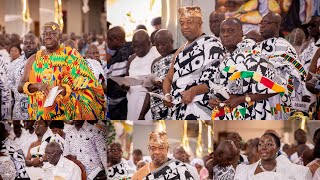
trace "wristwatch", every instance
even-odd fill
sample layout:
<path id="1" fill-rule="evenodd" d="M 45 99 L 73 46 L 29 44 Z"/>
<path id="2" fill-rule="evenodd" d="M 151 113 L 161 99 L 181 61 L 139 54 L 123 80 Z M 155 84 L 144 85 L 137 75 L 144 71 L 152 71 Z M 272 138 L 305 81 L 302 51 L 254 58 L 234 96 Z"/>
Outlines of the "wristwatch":
<path id="1" fill-rule="evenodd" d="M 252 102 L 251 101 L 251 97 L 247 94 L 245 97 L 245 101 L 248 103 Z"/>

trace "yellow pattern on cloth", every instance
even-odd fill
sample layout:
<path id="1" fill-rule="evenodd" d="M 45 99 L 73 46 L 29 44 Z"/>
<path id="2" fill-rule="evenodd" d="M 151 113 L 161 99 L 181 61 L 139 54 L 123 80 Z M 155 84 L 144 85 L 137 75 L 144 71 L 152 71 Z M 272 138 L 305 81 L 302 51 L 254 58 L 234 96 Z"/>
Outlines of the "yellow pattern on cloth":
<path id="1" fill-rule="evenodd" d="M 38 51 L 36 55 L 36 59 L 33 64 L 29 76 L 29 82 L 34 83 L 46 83 L 51 87 L 65 85 L 69 85 L 72 91 L 70 97 L 65 97 L 60 101 L 56 100 L 52 106 L 44 108 L 45 98 L 38 97 L 34 95 L 28 97 L 28 111 L 30 119 L 43 120 L 53 119 L 58 120 L 63 120 L 80 119 L 85 120 L 104 119 L 105 116 L 106 102 L 101 84 L 97 80 L 92 72 L 87 65 L 85 61 L 77 51 L 69 47 L 60 46 L 58 50 L 53 53 L 46 55 L 43 50 Z"/>

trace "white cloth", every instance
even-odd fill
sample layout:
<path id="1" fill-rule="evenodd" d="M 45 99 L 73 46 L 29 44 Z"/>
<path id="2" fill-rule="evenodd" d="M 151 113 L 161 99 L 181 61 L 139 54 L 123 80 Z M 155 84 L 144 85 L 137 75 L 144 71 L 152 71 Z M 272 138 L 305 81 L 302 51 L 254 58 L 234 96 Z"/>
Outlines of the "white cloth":
<path id="1" fill-rule="evenodd" d="M 28 97 L 26 94 L 18 92 L 18 86 L 22 75 L 23 75 L 25 64 L 27 61 L 25 55 L 22 55 L 14 61 L 10 63 L 9 67 L 8 76 L 8 83 L 11 90 L 14 94 L 14 104 L 12 120 L 26 120 L 29 118 L 28 111 Z"/>
<path id="2" fill-rule="evenodd" d="M 94 126 L 90 124 L 85 121 L 82 127 L 78 130 L 74 126 L 70 128 L 66 131 L 65 147 L 64 152 L 64 156 L 71 155 L 76 156 L 77 158 L 85 167 L 87 174 L 90 174 L 95 168 L 99 167 L 107 169 L 107 160 L 106 143 L 103 137 L 103 132 Z"/>
<path id="3" fill-rule="evenodd" d="M 61 156 L 56 166 L 53 165 L 47 162 L 46 162 L 42 168 L 46 171 L 51 171 L 50 174 L 54 175 L 50 178 L 51 177 L 46 177 L 50 179 L 47 180 L 54 180 L 54 176 L 55 177 L 59 176 L 64 178 L 66 180 L 81 180 L 81 170 L 79 166 L 73 162 L 62 156 Z"/>
<path id="4" fill-rule="evenodd" d="M 259 161 L 253 164 L 249 165 L 247 165 L 241 164 L 237 166 L 234 180 L 257 180 L 266 179 L 261 177 L 268 177 L 267 179 L 270 180 L 278 180 L 279 178 L 282 180 L 308 180 L 312 179 L 312 175 L 308 167 L 297 165 L 290 162 L 285 156 L 281 155 L 275 160 L 277 161 L 276 172 L 265 172 L 261 175 L 260 173 L 255 175 L 255 171 L 259 164 Z"/>
<path id="5" fill-rule="evenodd" d="M 102 68 L 102 67 L 101 63 L 97 60 L 93 59 L 86 59 L 88 65 L 91 70 L 94 74 L 97 80 L 101 83 L 99 80 L 100 79 L 100 75 L 102 75 L 106 81 L 106 79 L 105 74 Z"/>
<path id="6" fill-rule="evenodd" d="M 35 133 L 31 134 L 30 135 L 29 131 L 23 128 L 22 127 L 22 132 L 20 138 L 15 137 L 14 141 L 18 146 L 19 149 L 23 149 L 22 150 L 25 156 L 27 156 L 28 150 L 32 142 L 36 141 L 37 139 L 37 135 Z"/>
<path id="7" fill-rule="evenodd" d="M 134 169 L 128 165 L 128 163 L 124 161 L 121 162 L 108 168 L 107 171 L 107 179 L 110 180 L 118 180 L 122 178 L 127 178 L 132 177 L 135 172 L 136 172 L 135 169 Z"/>
<path id="8" fill-rule="evenodd" d="M 128 92 L 127 91 L 128 108 L 127 119 L 130 120 L 137 120 L 139 117 L 144 101 L 146 95 L 148 91 L 148 90 L 140 85 L 136 86 L 131 86 Z M 151 66 L 153 61 L 160 56 L 161 56 L 155 47 L 152 47 L 147 54 L 143 57 L 137 57 L 134 59 L 132 61 L 129 68 L 129 76 L 139 76 L 150 75 L 151 73 Z M 152 118 L 150 110 L 146 115 L 145 118 L 147 120 L 151 120 Z"/>
<path id="9" fill-rule="evenodd" d="M 314 173 L 313 175 L 313 179 L 311 180 L 320 180 L 320 168 L 318 167 Z M 317 161 L 320 160 L 319 158 L 317 158 L 315 159 L 306 166 L 308 167 L 313 164 L 317 164 L 319 167 L 319 163 L 318 165 Z"/>
<path id="10" fill-rule="evenodd" d="M 11 115 L 12 107 L 11 108 L 12 98 L 10 88 L 8 82 L 8 73 L 9 69 L 10 59 L 8 52 L 4 49 L 3 49 L 1 50 L 0 51 L 0 85 L 1 97 L 0 97 L 2 105 L 0 106 L 1 110 L 0 119 L 3 120 L 9 120 L 11 119 Z"/>
<path id="11" fill-rule="evenodd" d="M 14 180 L 16 176 L 16 172 L 14 163 L 13 162 L 10 157 L 11 156 L 0 156 L 0 176 L 1 176 L 3 180 Z"/>

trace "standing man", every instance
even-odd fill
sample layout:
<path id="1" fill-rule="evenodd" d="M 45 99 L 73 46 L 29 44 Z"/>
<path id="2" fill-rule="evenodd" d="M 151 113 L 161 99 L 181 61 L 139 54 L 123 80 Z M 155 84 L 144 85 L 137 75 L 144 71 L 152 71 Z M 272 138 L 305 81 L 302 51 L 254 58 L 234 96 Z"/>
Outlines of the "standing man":
<path id="1" fill-rule="evenodd" d="M 169 159 L 167 157 L 169 146 L 167 136 L 165 132 L 151 132 L 149 138 L 149 143 L 148 147 L 149 151 L 152 161 L 140 169 L 133 175 L 132 180 L 139 180 L 144 179 L 151 180 L 155 180 L 162 177 L 171 177 L 167 180 L 179 179 L 200 180 L 197 170 L 193 167 L 177 160 Z"/>
<path id="2" fill-rule="evenodd" d="M 225 15 L 226 14 L 222 13 L 216 11 L 213 11 L 210 15 L 209 19 L 209 23 L 210 31 L 218 38 L 220 38 L 220 28 L 221 24 L 224 20 L 225 19 Z"/>
<path id="3" fill-rule="evenodd" d="M 161 56 L 155 47 L 151 46 L 150 38 L 146 30 L 137 30 L 134 35 L 132 41 L 134 51 L 136 56 L 131 56 L 128 65 L 128 75 L 134 77 L 144 76 L 151 75 L 151 65 L 155 59 Z M 131 86 L 127 92 L 128 106 L 128 110 L 127 119 L 134 120 L 139 119 L 144 102 L 147 92 L 148 92 L 146 88 L 141 85 Z M 148 120 L 152 120 L 151 113 L 147 113 L 144 118 Z"/>
<path id="4" fill-rule="evenodd" d="M 24 70 L 18 89 L 20 93 L 24 93 L 28 95 L 28 111 L 30 119 L 41 120 L 54 119 L 58 120 L 73 119 L 104 119 L 106 104 L 102 87 L 92 73 L 84 60 L 76 50 L 69 47 L 60 46 L 61 32 L 59 25 L 53 22 L 49 22 L 44 25 L 43 30 L 43 41 L 46 48 L 47 49 L 38 51 L 36 55 L 30 56 Z M 58 85 L 58 89 L 63 91 L 57 96 L 53 105 L 44 108 L 44 103 L 49 94 L 50 89 Z"/>
<path id="5" fill-rule="evenodd" d="M 7 80 L 8 82 L 8 68 L 10 61 L 10 59 L 8 51 L 6 49 L 7 47 L 6 42 L 7 40 L 4 34 L 0 34 L 0 82 L 0 119 L 5 120 L 10 120 L 11 118 L 11 92 Z"/>
<path id="6" fill-rule="evenodd" d="M 110 118 L 120 120 L 126 120 L 127 116 L 127 104 L 126 91 L 121 88 L 117 83 L 110 79 L 110 77 L 115 76 L 119 76 L 124 77 L 127 72 L 127 65 L 129 56 L 133 54 L 132 42 L 126 42 L 125 36 L 126 36 L 125 32 L 123 28 L 119 26 L 116 26 L 108 30 L 107 35 L 107 46 L 106 62 L 104 66 L 104 70 L 107 74 L 106 77 L 108 78 L 107 83 L 108 90 L 107 95 L 110 99 L 109 106 Z"/>
<path id="7" fill-rule="evenodd" d="M 103 133 L 94 126 L 90 124 L 86 121 L 78 120 L 80 121 L 74 121 L 74 126 L 69 128 L 66 132 L 66 137 L 64 147 L 65 145 L 64 152 L 64 156 L 70 155 L 71 157 L 76 159 L 80 161 L 85 167 L 86 172 L 88 176 L 96 171 L 103 171 L 107 169 L 107 156 L 106 145 L 105 141 L 103 137 Z M 93 176 L 95 175 L 90 175 Z"/>
<path id="8" fill-rule="evenodd" d="M 28 118 L 28 97 L 26 94 L 20 93 L 18 91 L 18 86 L 21 78 L 23 74 L 25 65 L 29 57 L 36 53 L 38 51 L 38 47 L 39 43 L 35 35 L 33 34 L 26 34 L 23 39 L 23 48 L 24 54 L 10 64 L 9 69 L 9 75 L 8 82 L 12 91 L 14 95 L 15 102 L 13 110 L 13 114 L 12 119 L 15 120 L 27 120 Z"/>
<path id="9" fill-rule="evenodd" d="M 204 35 L 202 31 L 202 20 L 201 9 L 195 6 L 193 7 L 183 7 L 179 9 L 179 21 L 182 34 L 187 40 L 186 44 L 179 48 L 177 52 L 175 53 L 171 67 L 163 83 L 163 92 L 165 95 L 166 99 L 164 103 L 169 107 L 171 107 L 171 119 L 187 119 L 191 120 L 202 119 L 211 119 L 211 109 L 208 105 L 209 96 L 207 94 L 209 90 L 207 84 L 208 81 L 211 77 L 210 73 L 204 74 L 205 70 L 213 64 L 219 65 L 224 56 L 224 49 L 217 37 Z"/>
<path id="10" fill-rule="evenodd" d="M 210 105 L 219 112 L 213 114 L 213 118 L 223 120 L 232 120 L 239 119 L 243 120 L 268 119 L 273 119 L 270 104 L 267 98 L 274 96 L 275 94 L 284 92 L 284 88 L 280 84 L 280 78 L 276 71 L 268 61 L 259 55 L 254 55 L 252 49 L 257 46 L 254 41 L 249 39 L 242 40 L 243 34 L 241 22 L 235 18 L 227 18 L 221 25 L 221 29 L 220 34 L 222 43 L 226 48 L 228 53 L 225 58 L 221 63 L 217 71 L 215 66 L 207 70 L 213 74 L 219 74 L 218 75 L 213 75 L 212 82 L 209 83 L 210 88 L 214 95 L 210 100 Z M 229 98 L 226 96 L 222 98 L 217 91 L 218 87 L 222 87 L 229 96 Z"/>
<path id="11" fill-rule="evenodd" d="M 156 79 L 152 81 L 154 87 L 151 91 L 158 94 L 163 94 L 162 89 L 163 85 L 163 81 L 167 74 L 171 65 L 172 59 L 174 54 L 176 50 L 174 50 L 173 45 L 173 37 L 170 31 L 165 29 L 161 29 L 156 33 L 155 38 L 155 45 L 157 49 L 161 56 L 153 61 L 151 68 L 151 73 L 156 75 Z M 147 93 L 144 103 L 139 119 L 143 119 L 146 113 L 148 112 L 149 108 L 151 109 L 152 119 L 155 120 L 168 119 L 168 107 L 164 106 L 163 101 L 156 97 L 151 96 Z"/>
<path id="12" fill-rule="evenodd" d="M 303 66 L 299 60 L 297 53 L 292 45 L 286 40 L 280 37 L 279 38 L 279 33 L 281 21 L 281 17 L 279 14 L 272 12 L 268 12 L 263 18 L 260 24 L 260 33 L 265 40 L 261 42 L 259 50 L 261 54 L 269 58 L 269 62 L 274 66 L 282 78 L 282 84 L 286 90 L 284 94 L 281 98 L 279 95 L 275 96 L 270 99 L 270 104 L 274 113 L 276 119 L 288 119 L 289 114 L 292 100 L 298 101 L 302 101 L 302 96 L 305 95 L 305 86 L 306 72 Z"/>

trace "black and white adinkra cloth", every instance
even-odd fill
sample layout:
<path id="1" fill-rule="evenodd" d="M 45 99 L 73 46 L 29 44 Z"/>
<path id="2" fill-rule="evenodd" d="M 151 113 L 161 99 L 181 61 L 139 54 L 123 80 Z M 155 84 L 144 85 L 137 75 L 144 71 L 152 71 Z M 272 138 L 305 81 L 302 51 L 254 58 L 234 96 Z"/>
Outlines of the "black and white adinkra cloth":
<path id="1" fill-rule="evenodd" d="M 195 168 L 191 166 L 176 160 L 169 160 L 169 161 L 154 171 L 148 174 L 143 180 L 179 180 L 200 180 L 198 173 Z"/>
<path id="2" fill-rule="evenodd" d="M 2 120 L 10 120 L 11 118 L 11 102 L 12 104 L 11 92 L 8 83 L 8 68 L 10 61 L 9 55 L 5 49 L 1 50 L 0 51 L 0 113 L 1 111 L 0 118 Z"/>
<path id="3" fill-rule="evenodd" d="M 214 180 L 233 180 L 235 175 L 235 170 L 232 165 L 231 165 L 224 167 L 222 167 L 217 165 L 213 168 Z"/>
<path id="4" fill-rule="evenodd" d="M 135 170 L 128 165 L 128 164 L 124 162 L 121 162 L 117 164 L 112 166 L 107 169 L 107 179 L 110 180 L 115 180 L 124 179 L 132 177 L 135 172 Z"/>
<path id="5" fill-rule="evenodd" d="M 207 94 L 200 94 L 195 96 L 192 103 L 186 105 L 181 103 L 182 99 L 182 95 L 181 93 L 195 86 L 202 84 L 209 80 L 208 75 L 203 73 L 213 64 L 219 65 L 222 60 L 225 54 L 224 48 L 221 43 L 216 37 L 207 35 L 203 35 L 196 40 L 192 43 L 185 47 L 177 56 L 174 62 L 174 73 L 172 81 L 171 93 L 173 100 L 173 104 L 175 104 L 172 109 L 172 119 L 190 119 L 194 120 L 199 119 L 211 119 L 211 109 L 208 103 L 209 98 Z"/>

